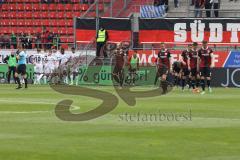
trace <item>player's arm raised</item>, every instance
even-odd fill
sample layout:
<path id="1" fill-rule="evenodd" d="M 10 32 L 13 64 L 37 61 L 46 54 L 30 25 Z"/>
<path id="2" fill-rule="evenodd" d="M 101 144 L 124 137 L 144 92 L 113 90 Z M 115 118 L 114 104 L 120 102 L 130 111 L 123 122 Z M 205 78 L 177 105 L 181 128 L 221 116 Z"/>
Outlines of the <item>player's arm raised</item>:
<path id="1" fill-rule="evenodd" d="M 213 57 L 214 55 L 212 50 L 210 54 L 211 59 L 211 63 L 210 68 L 213 68 L 214 66 L 214 58 Z"/>
<path id="2" fill-rule="evenodd" d="M 169 50 L 168 53 L 169 63 L 170 67 L 169 65 L 170 72 L 171 74 L 173 70 L 172 66 L 173 68 L 173 59 Z"/>

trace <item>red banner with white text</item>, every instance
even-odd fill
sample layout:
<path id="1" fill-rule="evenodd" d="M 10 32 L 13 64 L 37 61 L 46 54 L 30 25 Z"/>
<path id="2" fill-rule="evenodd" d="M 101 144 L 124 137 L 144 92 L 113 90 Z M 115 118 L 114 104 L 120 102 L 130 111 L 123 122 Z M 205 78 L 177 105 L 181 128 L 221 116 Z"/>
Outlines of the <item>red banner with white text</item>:
<path id="1" fill-rule="evenodd" d="M 158 50 L 139 50 L 138 49 L 137 54 L 140 60 L 140 65 L 143 66 L 151 66 L 155 65 L 155 61 L 157 57 L 158 53 Z M 219 68 L 225 67 L 224 66 L 224 65 L 228 57 L 229 53 L 230 52 L 224 51 L 215 51 L 213 56 L 214 62 L 214 67 Z M 172 60 L 175 61 L 179 60 L 181 55 L 182 51 L 178 50 L 172 50 L 171 52 Z M 132 56 L 133 52 L 134 51 L 129 51 L 129 59 Z"/>
<path id="2" fill-rule="evenodd" d="M 235 44 L 240 45 L 240 19 L 238 18 L 205 19 L 185 18 L 168 18 L 164 19 L 139 19 L 139 43 L 157 43 L 161 42 L 176 43 L 202 42 L 204 39 L 210 43 L 215 44 Z"/>

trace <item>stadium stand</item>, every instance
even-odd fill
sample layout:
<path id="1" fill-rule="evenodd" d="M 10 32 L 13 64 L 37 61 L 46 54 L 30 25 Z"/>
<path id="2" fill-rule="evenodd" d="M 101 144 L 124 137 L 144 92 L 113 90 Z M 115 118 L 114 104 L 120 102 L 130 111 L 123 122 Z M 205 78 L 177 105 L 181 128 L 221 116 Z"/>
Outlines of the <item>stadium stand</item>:
<path id="1" fill-rule="evenodd" d="M 0 35 L 2 35 L 0 39 L 4 38 L 3 34 L 8 35 L 14 33 L 18 35 L 22 33 L 26 34 L 30 32 L 30 34 L 35 35 L 42 32 L 45 29 L 55 34 L 59 34 L 61 38 L 61 42 L 69 43 L 73 43 L 73 17 L 80 17 L 84 12 L 88 10 L 93 1 L 72 0 L 71 2 L 67 1 L 63 1 L 57 0 L 53 3 L 49 1 L 31 0 L 27 1 L 21 0 L 5 0 L 0 6 Z M 100 12 L 104 10 L 104 3 L 109 3 L 109 0 L 101 0 L 99 6 L 99 10 Z"/>
<path id="2" fill-rule="evenodd" d="M 55 37 L 60 38 L 61 43 L 74 43 L 73 21 L 73 17 L 79 17 L 84 15 L 86 17 L 96 17 L 96 3 L 92 0 L 73 0 L 69 1 L 61 0 L 50 1 L 40 0 L 1 0 L 0 7 L 0 43 L 3 48 L 9 47 L 12 45 L 4 45 L 8 43 L 12 33 L 18 37 L 22 33 L 31 35 L 33 47 L 35 46 L 36 37 L 39 37 L 39 33 L 46 31 L 53 33 L 53 40 Z M 153 0 L 99 0 L 98 9 L 99 13 L 102 13 L 101 16 L 108 17 L 128 17 L 135 13 L 135 15 L 148 18 L 157 17 L 194 17 L 194 6 L 191 6 L 191 0 L 183 0 L 179 1 L 179 5 L 174 4 L 174 0 L 170 0 L 164 3 L 157 7 Z M 219 13 L 219 17 L 240 17 L 240 3 L 237 1 L 221 1 Z M 164 8 L 168 8 L 167 15 Z M 205 17 L 205 12 L 203 8 L 203 17 Z M 41 43 L 46 42 L 42 39 Z M 154 10 L 154 14 L 148 14 L 153 12 Z"/>

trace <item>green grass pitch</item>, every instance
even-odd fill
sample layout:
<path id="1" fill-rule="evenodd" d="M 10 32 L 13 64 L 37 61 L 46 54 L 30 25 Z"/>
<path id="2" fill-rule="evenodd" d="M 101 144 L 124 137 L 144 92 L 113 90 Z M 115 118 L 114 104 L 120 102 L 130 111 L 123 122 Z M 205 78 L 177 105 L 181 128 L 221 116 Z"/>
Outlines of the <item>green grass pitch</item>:
<path id="1" fill-rule="evenodd" d="M 73 99 L 74 112 L 85 112 L 92 109 L 100 103 L 101 101 L 89 97 L 66 95 L 55 92 L 47 86 L 30 86 L 29 89 L 15 90 L 15 85 L 0 85 L 0 160 L 109 160 L 240 160 L 240 109 L 239 100 L 240 90 L 227 88 L 214 88 L 212 94 L 200 95 L 193 94 L 187 91 L 183 93 L 177 89 L 164 96 L 141 99 L 137 99 L 137 103 L 135 107 L 130 107 L 121 100 L 115 110 L 97 119 L 84 122 L 67 122 L 59 120 L 54 113 L 55 104 L 64 99 Z M 130 121 L 123 115 L 126 113 L 133 115 L 140 113 L 143 117 L 157 112 L 175 115 L 180 114 L 189 114 L 191 119 L 178 121 L 174 120 L 151 121 L 144 119 Z M 112 87 L 98 87 L 100 89 L 117 95 Z M 144 88 L 139 88 L 139 90 L 144 90 Z"/>

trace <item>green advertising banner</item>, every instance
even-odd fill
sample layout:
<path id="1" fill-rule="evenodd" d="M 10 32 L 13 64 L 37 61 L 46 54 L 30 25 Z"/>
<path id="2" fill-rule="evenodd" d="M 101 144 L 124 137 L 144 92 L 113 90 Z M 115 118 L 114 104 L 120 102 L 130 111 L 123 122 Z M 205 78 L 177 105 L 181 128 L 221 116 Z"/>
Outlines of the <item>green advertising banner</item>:
<path id="1" fill-rule="evenodd" d="M 0 81 L 1 79 L 0 83 L 5 83 L 7 78 L 8 70 L 8 65 L 6 64 L 1 64 L 0 67 Z M 33 80 L 34 76 L 34 66 L 30 64 L 28 64 L 27 67 L 27 76 L 29 80 Z M 10 76 L 13 77 L 13 76 L 14 75 Z"/>
<path id="2" fill-rule="evenodd" d="M 117 84 L 113 78 L 112 74 L 114 67 L 115 66 L 91 66 L 85 67 L 87 66 L 81 66 L 79 69 L 78 80 L 78 84 L 81 85 L 87 84 L 104 85 L 110 85 Z M 155 82 L 154 81 L 156 74 L 156 67 L 140 67 L 140 69 L 136 72 L 135 79 L 135 84 L 138 85 L 151 85 Z M 124 70 L 124 84 L 126 85 L 131 84 L 132 80 L 127 67 L 125 67 Z"/>

